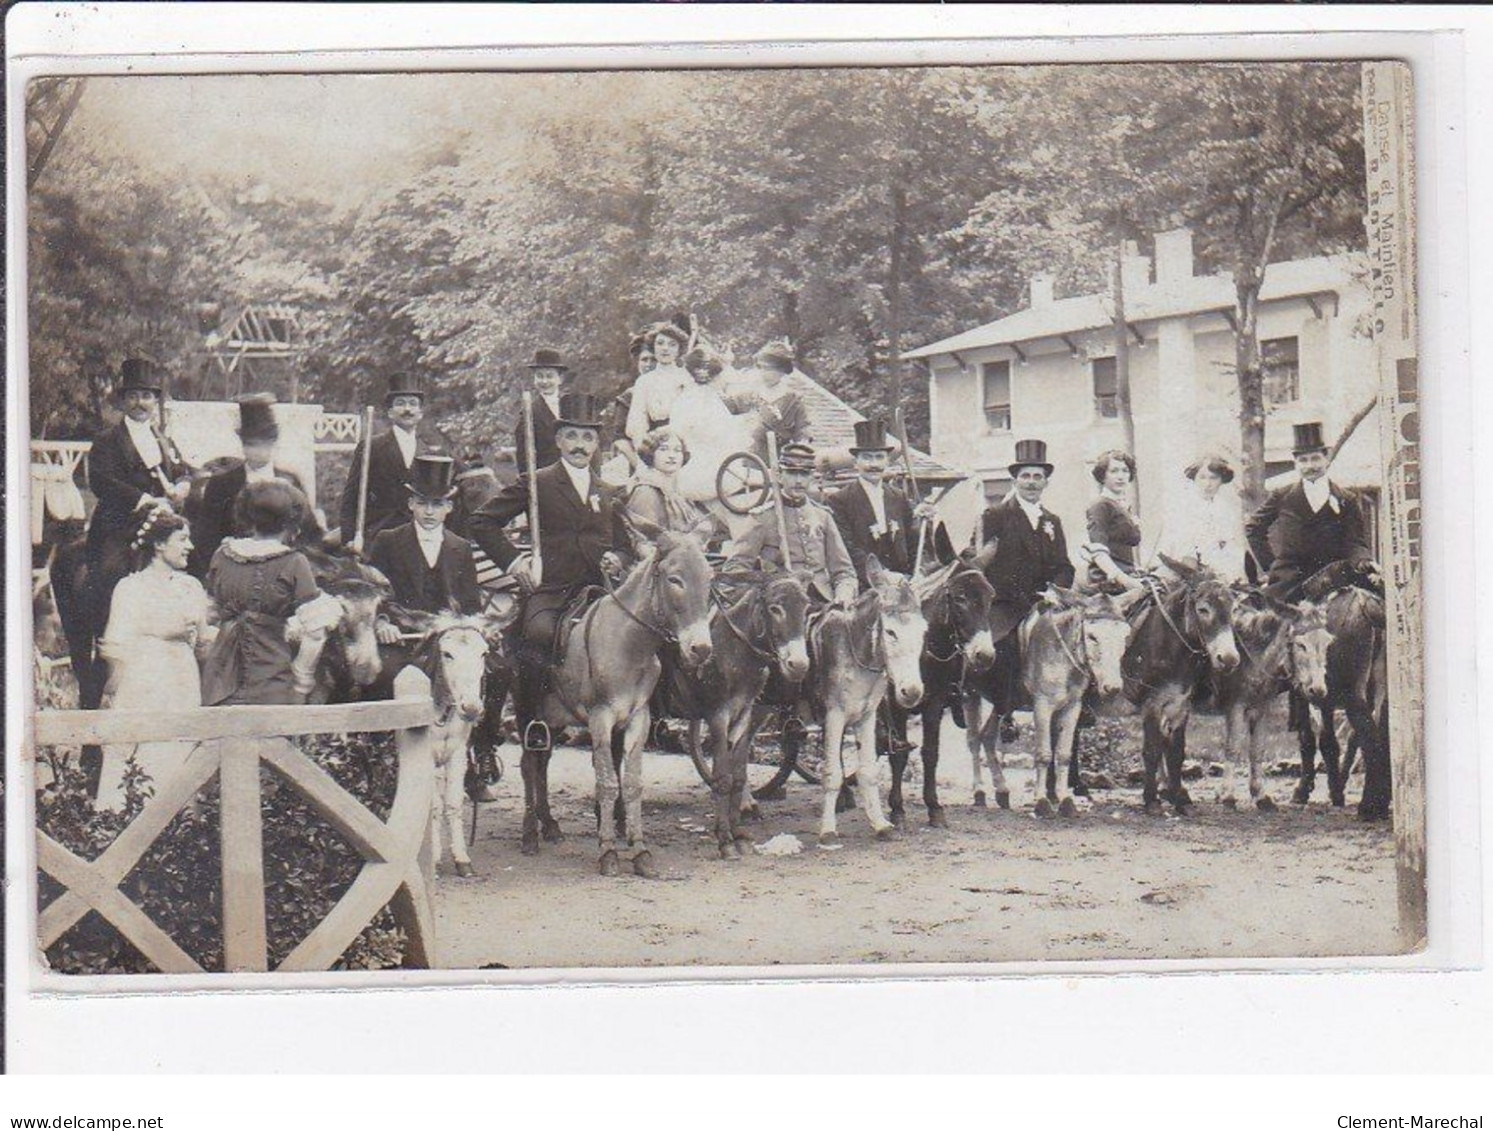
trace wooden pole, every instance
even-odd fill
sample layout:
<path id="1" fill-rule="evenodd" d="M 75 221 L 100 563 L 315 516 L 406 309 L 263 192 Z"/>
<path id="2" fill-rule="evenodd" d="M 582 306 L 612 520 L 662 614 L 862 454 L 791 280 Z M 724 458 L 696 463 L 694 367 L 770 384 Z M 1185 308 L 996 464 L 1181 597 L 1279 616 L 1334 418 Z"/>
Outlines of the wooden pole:
<path id="1" fill-rule="evenodd" d="M 1124 449 L 1134 460 L 1136 454 L 1135 428 L 1131 402 L 1129 351 L 1129 330 L 1125 306 L 1124 269 L 1125 248 L 1122 241 L 1117 256 L 1114 273 L 1114 319 L 1116 402 L 1117 413 L 1121 421 Z M 1132 482 L 1134 513 L 1138 519 L 1140 513 L 1140 494 L 1138 482 Z"/>
<path id="2" fill-rule="evenodd" d="M 373 416 L 374 409 L 369 405 L 364 412 L 362 435 L 362 456 L 354 544 L 361 549 L 365 531 L 370 468 Z"/>
<path id="3" fill-rule="evenodd" d="M 914 474 L 910 453 L 910 446 L 903 413 L 901 408 L 897 407 L 894 412 L 894 424 L 901 446 L 901 455 L 909 485 L 909 490 L 915 507 L 922 504 L 922 494 Z M 921 566 L 925 550 L 928 522 L 924 519 L 920 519 L 913 575 L 918 576 L 921 572 Z"/>
<path id="4" fill-rule="evenodd" d="M 536 584 L 541 583 L 543 572 L 540 523 L 536 471 L 536 442 L 533 419 L 533 393 L 525 390 L 521 396 L 521 406 L 526 444 L 525 469 L 527 480 L 532 569 Z"/>
<path id="5" fill-rule="evenodd" d="M 792 559 L 784 506 L 782 500 L 778 466 L 777 439 L 774 432 L 769 429 L 766 433 L 766 439 L 769 462 L 769 472 L 772 477 L 773 495 L 785 570 L 792 570 Z"/>
<path id="6" fill-rule="evenodd" d="M 224 740 L 220 772 L 221 814 L 221 858 L 225 972 L 264 971 L 268 968 L 265 904 L 264 862 L 259 761 L 261 749 L 265 744 L 285 744 L 283 737 L 270 739 Z"/>

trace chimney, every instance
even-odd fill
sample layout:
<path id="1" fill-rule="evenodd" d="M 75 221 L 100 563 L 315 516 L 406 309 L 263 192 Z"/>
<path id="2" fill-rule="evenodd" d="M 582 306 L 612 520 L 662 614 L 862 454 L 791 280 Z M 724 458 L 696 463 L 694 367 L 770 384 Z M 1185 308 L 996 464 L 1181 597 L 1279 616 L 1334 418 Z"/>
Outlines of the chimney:
<path id="1" fill-rule="evenodd" d="M 1121 261 L 1121 273 L 1123 286 L 1128 296 L 1150 286 L 1150 276 L 1151 264 L 1149 259 L 1139 253 L 1138 246 L 1135 241 L 1125 241 Z"/>
<path id="2" fill-rule="evenodd" d="M 1192 279 L 1194 274 L 1191 230 L 1185 227 L 1155 234 L 1157 282 L 1164 285 Z"/>
<path id="3" fill-rule="evenodd" d="M 1049 274 L 1041 274 L 1033 277 L 1030 281 L 1030 305 L 1033 310 L 1052 306 L 1054 301 L 1054 290 L 1055 278 Z"/>

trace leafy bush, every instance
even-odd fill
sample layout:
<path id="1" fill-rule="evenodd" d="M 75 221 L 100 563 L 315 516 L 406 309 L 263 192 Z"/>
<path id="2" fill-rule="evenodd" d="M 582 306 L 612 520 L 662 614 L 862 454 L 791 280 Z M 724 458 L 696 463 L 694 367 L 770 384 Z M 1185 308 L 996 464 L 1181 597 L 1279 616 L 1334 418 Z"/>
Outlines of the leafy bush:
<path id="1" fill-rule="evenodd" d="M 262 766 L 266 898 L 269 960 L 272 969 L 322 920 L 360 872 L 363 859 L 290 785 Z M 120 887 L 206 970 L 223 970 L 219 794 L 212 783 L 179 813 Z M 87 796 L 83 775 L 68 751 L 49 752 L 53 780 L 37 791 L 37 826 L 80 857 L 95 859 L 139 813 L 153 790 L 149 779 L 132 757 L 126 767 L 124 810 L 118 813 L 96 811 Z M 397 780 L 397 761 L 393 734 L 326 735 L 301 740 L 304 751 L 381 819 L 387 818 Z M 144 973 L 155 967 L 98 915 L 91 912 L 46 951 L 51 968 L 66 973 Z M 347 949 L 334 969 L 381 969 L 402 963 L 406 940 L 386 907 Z M 42 907 L 62 893 L 60 886 L 42 874 L 39 887 Z"/>

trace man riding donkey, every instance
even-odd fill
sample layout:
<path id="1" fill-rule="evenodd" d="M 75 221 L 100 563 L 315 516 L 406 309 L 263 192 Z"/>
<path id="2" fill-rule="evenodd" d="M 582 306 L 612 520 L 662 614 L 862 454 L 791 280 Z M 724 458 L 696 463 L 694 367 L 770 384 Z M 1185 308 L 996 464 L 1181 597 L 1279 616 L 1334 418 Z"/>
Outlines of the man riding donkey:
<path id="1" fill-rule="evenodd" d="M 857 478 L 826 498 L 855 566 L 860 586 L 867 585 L 866 564 L 873 557 L 887 570 L 912 577 L 918 564 L 919 523 L 931 522 L 937 513 L 931 503 L 921 502 L 915 506 L 901 489 L 885 481 L 893 449 L 883 420 L 870 420 L 855 422 L 855 441 L 850 450 Z M 886 715 L 888 748 L 895 745 L 899 753 L 909 752 L 914 746 L 906 741 L 907 713 L 888 701 Z"/>
<path id="2" fill-rule="evenodd" d="M 783 446 L 778 454 L 780 513 L 771 506 L 758 512 L 743 535 L 732 543 L 720 576 L 726 581 L 733 570 L 765 571 L 802 570 L 808 575 L 810 609 L 817 611 L 829 606 L 849 608 L 858 596 L 856 568 L 831 510 L 808 496 L 814 478 L 816 459 L 814 450 L 808 443 L 792 442 Z M 789 770 L 795 764 L 804 734 L 804 722 L 799 716 L 799 688 L 787 685 L 775 671 L 764 694 L 764 701 L 787 705 L 794 711 L 781 730 L 783 763 Z M 757 795 L 761 799 L 774 799 L 783 796 L 781 782 Z"/>
<path id="3" fill-rule="evenodd" d="M 985 510 L 981 528 L 985 574 L 995 592 L 991 605 L 991 635 L 996 657 L 988 673 L 979 680 L 979 691 L 967 690 L 965 706 L 969 743 L 975 771 L 975 805 L 984 808 L 985 798 L 979 764 L 982 734 L 979 718 L 981 694 L 993 705 L 988 727 L 996 728 L 1028 700 L 1022 681 L 1022 659 L 1016 631 L 1049 586 L 1072 587 L 1075 576 L 1060 518 L 1040 502 L 1054 471 L 1043 440 L 1018 440 L 1009 470 L 1014 490 L 1003 500 Z M 997 804 L 1009 807 L 1009 794 L 996 782 Z"/>
<path id="4" fill-rule="evenodd" d="M 504 488 L 471 516 L 473 541 L 502 569 L 515 578 L 527 593 L 517 625 L 514 661 L 516 665 L 515 707 L 522 738 L 525 783 L 544 780 L 543 768 L 552 753 L 553 737 L 540 712 L 543 699 L 550 690 L 562 613 L 586 590 L 616 581 L 623 575 L 628 537 L 619 500 L 592 468 L 600 433 L 600 404 L 592 394 L 567 393 L 560 395 L 554 437 L 560 453 L 559 461 L 531 474 Z M 549 842 L 562 839 L 561 829 L 550 813 L 547 795 L 527 798 L 522 845 L 524 854 L 537 854 L 540 830 Z M 542 554 L 523 553 L 504 528 L 511 520 L 531 509 L 531 519 L 542 533 Z"/>
<path id="5" fill-rule="evenodd" d="M 1389 805 L 1388 758 L 1381 724 L 1370 717 L 1372 704 L 1356 691 L 1366 681 L 1353 677 L 1373 670 L 1382 638 L 1370 621 L 1382 619 L 1380 571 L 1369 543 L 1367 522 L 1359 498 L 1330 479 L 1331 456 L 1319 422 L 1294 424 L 1293 458 L 1298 479 L 1271 492 L 1244 524 L 1251 553 L 1268 575 L 1266 593 L 1280 601 L 1335 599 L 1311 580 L 1340 573 L 1371 594 L 1361 614 L 1344 619 L 1329 608 L 1328 621 L 1337 639 L 1328 652 L 1328 700 L 1347 709 L 1359 742 L 1365 746 L 1366 780 L 1360 815 L 1371 820 L 1387 816 Z M 1300 732 L 1304 770 L 1295 800 L 1304 803 L 1310 796 L 1315 773 L 1315 745 L 1307 701 L 1293 691 L 1290 701 L 1290 728 Z M 1342 777 L 1337 773 L 1336 737 L 1322 734 L 1334 803 L 1342 804 Z"/>

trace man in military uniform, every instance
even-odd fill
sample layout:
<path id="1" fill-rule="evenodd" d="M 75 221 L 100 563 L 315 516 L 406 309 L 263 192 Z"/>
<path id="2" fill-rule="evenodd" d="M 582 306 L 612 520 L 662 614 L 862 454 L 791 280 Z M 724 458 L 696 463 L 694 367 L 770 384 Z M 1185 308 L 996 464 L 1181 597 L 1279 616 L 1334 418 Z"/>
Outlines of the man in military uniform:
<path id="1" fill-rule="evenodd" d="M 796 442 L 785 445 L 779 452 L 779 486 L 788 541 L 788 553 L 785 559 L 777 515 L 771 506 L 758 513 L 744 535 L 733 543 L 721 575 L 728 576 L 731 569 L 804 570 L 810 575 L 810 603 L 847 606 L 854 602 L 858 589 L 853 561 L 831 513 L 825 506 L 807 497 L 815 469 L 815 453 L 808 444 Z"/>
<path id="2" fill-rule="evenodd" d="M 858 478 L 829 496 L 826 501 L 834 516 L 855 565 L 858 581 L 866 585 L 866 562 L 873 553 L 885 568 L 908 576 L 914 571 L 918 520 L 933 515 L 932 505 L 925 504 L 917 511 L 902 492 L 884 481 L 892 446 L 888 443 L 884 422 L 872 420 L 855 423 L 855 445 L 850 448 Z"/>
<path id="3" fill-rule="evenodd" d="M 243 461 L 211 476 L 203 489 L 200 502 L 188 512 L 192 523 L 192 548 L 188 569 L 200 579 L 205 577 L 214 555 L 225 538 L 249 533 L 239 527 L 234 509 L 238 496 L 247 483 L 279 479 L 306 494 L 301 480 L 293 471 L 276 466 L 274 459 L 279 432 L 274 410 L 275 397 L 267 392 L 241 397 L 238 402 L 240 421 L 238 431 L 243 451 Z M 314 500 L 308 500 L 301 537 L 318 537 L 322 532 L 312 506 Z"/>
<path id="4" fill-rule="evenodd" d="M 1016 443 L 1015 460 L 1007 467 L 1015 486 L 1010 496 L 985 511 L 982 521 L 982 541 L 990 551 L 985 572 L 995 591 L 991 607 L 991 630 L 997 653 L 991 677 L 996 691 L 995 708 L 1004 715 L 1017 706 L 1022 698 L 1019 646 L 1014 632 L 1049 585 L 1072 587 L 1075 576 L 1060 518 L 1040 503 L 1054 469 L 1046 458 L 1046 444 L 1038 440 L 1023 440 Z"/>
<path id="5" fill-rule="evenodd" d="M 529 591 L 517 624 L 515 657 L 518 673 L 514 702 L 526 752 L 547 755 L 552 745 L 548 727 L 537 716 L 550 685 L 559 617 L 581 589 L 621 577 L 629 544 L 620 501 L 594 470 L 592 461 L 599 444 L 600 404 L 592 394 L 561 394 L 555 436 L 561 460 L 535 473 L 542 558 L 540 568 L 512 542 L 504 527 L 528 507 L 528 486 L 525 478 L 501 490 L 471 516 L 471 531 L 474 541 L 491 559 Z M 525 852 L 537 851 L 537 845 L 524 844 Z"/>
<path id="6" fill-rule="evenodd" d="M 418 430 L 425 413 L 425 394 L 418 381 L 404 374 L 394 374 L 385 398 L 385 408 L 391 427 L 377 436 L 361 439 L 354 452 L 340 507 L 341 534 L 344 542 L 360 553 L 383 530 L 407 522 L 409 493 L 407 482 L 410 468 L 417 454 L 451 455 L 442 437 Z M 363 476 L 363 453 L 365 443 L 371 446 L 367 472 L 365 523 L 360 542 L 357 537 L 358 500 Z"/>
<path id="7" fill-rule="evenodd" d="M 1251 552 L 1269 576 L 1267 592 L 1285 601 L 1293 597 L 1301 584 L 1321 569 L 1337 561 L 1370 562 L 1373 558 L 1361 505 L 1357 497 L 1332 482 L 1328 475 L 1330 461 L 1319 422 L 1294 425 L 1293 460 L 1300 479 L 1271 493 L 1246 522 L 1246 534 Z"/>

